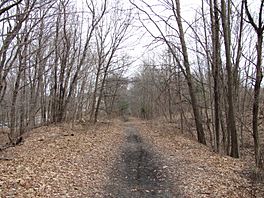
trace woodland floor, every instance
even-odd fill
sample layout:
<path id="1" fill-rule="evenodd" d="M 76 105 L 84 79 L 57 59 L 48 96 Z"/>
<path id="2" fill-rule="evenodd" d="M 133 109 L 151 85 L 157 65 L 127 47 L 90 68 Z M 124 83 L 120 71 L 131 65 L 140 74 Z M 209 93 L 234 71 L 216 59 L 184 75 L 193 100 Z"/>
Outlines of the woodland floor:
<path id="1" fill-rule="evenodd" d="M 214 153 L 205 146 L 198 144 L 196 141 L 179 134 L 169 125 L 133 120 L 125 123 L 116 120 L 111 122 L 99 123 L 94 126 L 76 126 L 72 129 L 69 125 L 54 126 L 37 128 L 29 133 L 21 145 L 0 151 L 0 197 L 121 197 L 143 197 L 191 197 L 239 197 L 243 198 L 256 197 L 264 197 L 264 190 L 263 183 L 253 182 L 252 177 L 253 169 L 250 163 Z"/>

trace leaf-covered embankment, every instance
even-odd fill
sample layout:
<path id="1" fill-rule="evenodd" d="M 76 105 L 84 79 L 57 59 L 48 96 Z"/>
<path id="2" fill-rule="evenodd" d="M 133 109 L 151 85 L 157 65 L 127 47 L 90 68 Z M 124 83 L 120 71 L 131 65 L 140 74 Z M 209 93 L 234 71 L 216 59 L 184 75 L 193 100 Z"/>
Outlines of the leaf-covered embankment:
<path id="1" fill-rule="evenodd" d="M 118 123 L 111 124 L 98 124 L 87 129 L 80 127 L 72 129 L 68 126 L 43 127 L 33 130 L 23 144 L 15 147 L 10 148 L 1 153 L 1 156 L 11 159 L 6 161 L 0 160 L 0 193 L 1 197 L 102 197 L 104 181 L 108 180 L 108 170 L 112 167 L 119 149 L 122 139 L 120 131 L 122 130 Z"/>
<path id="2" fill-rule="evenodd" d="M 209 148 L 176 132 L 175 128 L 165 124 L 150 122 L 137 122 L 137 126 L 140 128 L 141 134 L 154 148 L 162 157 L 167 168 L 170 176 L 174 181 L 174 187 L 178 189 L 187 197 L 232 197 L 242 198 L 255 197 L 263 197 L 263 189 L 252 187 L 252 182 L 246 173 L 248 173 L 254 169 L 248 165 L 248 164 L 240 159 L 236 159 L 226 156 L 220 155 L 209 150 Z"/>

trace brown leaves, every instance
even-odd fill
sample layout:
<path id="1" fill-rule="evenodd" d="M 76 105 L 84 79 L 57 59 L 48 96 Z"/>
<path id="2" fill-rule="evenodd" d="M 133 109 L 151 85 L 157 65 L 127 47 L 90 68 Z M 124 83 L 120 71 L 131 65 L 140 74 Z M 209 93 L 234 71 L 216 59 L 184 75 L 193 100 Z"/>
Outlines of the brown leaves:
<path id="1" fill-rule="evenodd" d="M 109 172 L 116 168 L 113 162 L 121 156 L 120 147 L 124 139 L 122 132 L 124 129 L 117 124 L 104 125 L 100 124 L 85 129 L 77 126 L 74 131 L 67 126 L 42 127 L 31 132 L 29 136 L 21 146 L 10 148 L 0 154 L 11 160 L 0 160 L 0 197 L 104 197 L 104 186 L 109 179 Z M 252 191 L 252 185 L 243 173 L 248 168 L 245 163 L 241 160 L 219 155 L 210 151 L 206 146 L 199 144 L 190 138 L 184 137 L 169 130 L 163 126 L 151 125 L 134 121 L 134 124 L 141 130 L 140 134 L 148 144 L 152 146 L 161 159 L 163 164 L 160 168 L 168 173 L 166 177 L 162 177 L 157 179 L 167 179 L 171 180 L 176 192 L 178 191 L 186 197 L 251 197 Z M 151 192 L 151 188 L 146 190 Z M 136 191 L 139 189 L 131 189 Z"/>
<path id="2" fill-rule="evenodd" d="M 175 188 L 180 190 L 187 197 L 234 197 L 245 198 L 251 196 L 251 185 L 249 180 L 241 175 L 244 169 L 249 168 L 241 160 L 219 155 L 209 150 L 206 146 L 199 144 L 195 141 L 185 137 L 179 134 L 173 133 L 170 131 L 166 131 L 166 126 L 162 125 L 138 123 L 142 132 L 142 135 L 153 145 L 155 145 L 156 152 L 163 156 L 164 162 L 168 167 L 166 168 L 170 177 L 173 181 Z"/>
<path id="3" fill-rule="evenodd" d="M 122 139 L 119 126 L 111 124 L 107 126 L 98 125 L 87 130 L 72 130 L 67 126 L 42 127 L 31 132 L 28 138 L 26 138 L 24 145 L 9 149 L 5 151 L 4 155 L 12 157 L 13 160 L 5 161 L 0 161 L 0 195 L 4 197 L 94 197 L 98 197 L 102 196 L 103 186 L 108 175 L 108 171 L 112 165 L 116 157 Z"/>

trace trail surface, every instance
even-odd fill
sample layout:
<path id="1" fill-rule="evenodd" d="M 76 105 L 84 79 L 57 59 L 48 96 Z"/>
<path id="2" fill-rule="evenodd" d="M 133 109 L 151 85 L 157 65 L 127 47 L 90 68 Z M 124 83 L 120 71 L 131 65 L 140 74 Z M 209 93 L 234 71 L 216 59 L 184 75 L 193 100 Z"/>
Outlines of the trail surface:
<path id="1" fill-rule="evenodd" d="M 228 197 L 233 198 L 264 197 L 263 182 L 259 181 L 255 182 L 251 177 L 254 172 L 254 167 L 240 159 L 236 159 L 212 152 L 208 147 L 197 143 L 196 138 L 186 137 L 176 130 L 178 125 L 172 123 L 156 122 L 149 122 L 134 120 L 125 123 L 115 120 L 111 122 L 104 122 L 93 125 L 77 125 L 73 128 L 67 124 L 55 126 L 44 126 L 33 130 L 27 134 L 22 144 L 15 147 L 11 147 L 0 152 L 0 197 L 30 198 L 35 197 L 59 198 L 63 197 L 112 198 L 175 198 L 179 197 L 202 198 L 217 198 Z"/>
<path id="2" fill-rule="evenodd" d="M 106 188 L 107 193 L 106 197 L 132 197 L 130 198 L 160 197 L 164 198 L 177 197 L 171 190 L 171 185 L 167 178 L 166 166 L 162 164 L 160 158 L 153 151 L 152 147 L 145 142 L 140 135 L 139 131 L 131 125 L 128 125 L 125 130 L 125 140 L 122 146 L 121 157 L 116 163 L 116 167 L 112 170 L 111 180 Z"/>

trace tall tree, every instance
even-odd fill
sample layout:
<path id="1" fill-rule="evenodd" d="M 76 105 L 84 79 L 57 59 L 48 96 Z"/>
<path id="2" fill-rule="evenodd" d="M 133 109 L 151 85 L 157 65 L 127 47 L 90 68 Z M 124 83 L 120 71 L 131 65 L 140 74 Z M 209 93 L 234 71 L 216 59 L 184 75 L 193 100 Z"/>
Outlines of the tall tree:
<path id="1" fill-rule="evenodd" d="M 155 36 L 152 31 L 150 31 L 146 25 L 141 21 L 142 24 L 146 29 L 154 38 L 158 40 L 162 39 L 167 46 L 177 63 L 180 67 L 186 79 L 188 86 L 191 102 L 195 123 L 197 134 L 198 141 L 203 144 L 206 144 L 206 140 L 204 131 L 203 126 L 201 114 L 198 103 L 193 80 L 187 47 L 185 39 L 185 33 L 183 28 L 181 12 L 181 6 L 179 0 L 163 1 L 164 4 L 169 11 L 171 11 L 178 27 L 173 27 L 169 22 L 171 17 L 165 18 L 157 13 L 146 1 L 141 0 L 145 7 L 149 9 L 151 13 L 148 13 L 145 9 L 140 7 L 134 2 L 130 1 L 136 8 L 146 15 L 149 21 L 154 25 L 161 35 L 159 36 Z M 168 37 L 157 21 L 157 20 L 163 22 L 165 26 L 174 30 L 177 35 L 180 42 L 180 47 Z M 180 51 L 181 56 L 176 52 Z M 152 13 L 154 16 L 153 18 Z"/>
<path id="2" fill-rule="evenodd" d="M 190 97 L 191 97 L 191 101 L 195 120 L 197 133 L 199 143 L 206 144 L 205 134 L 203 129 L 201 113 L 200 113 L 198 105 L 197 98 L 195 94 L 192 76 L 190 66 L 186 43 L 184 38 L 185 38 L 184 32 L 182 24 L 181 11 L 180 1 L 176 0 L 175 6 L 172 0 L 172 3 L 171 1 L 174 14 L 175 17 L 178 25 L 179 30 L 179 34 L 181 45 L 183 55 L 184 65 L 186 73 L 186 79 L 188 84 Z"/>
<path id="3" fill-rule="evenodd" d="M 220 21 L 219 15 L 218 0 L 213 0 L 215 1 L 210 0 L 210 11 L 212 27 L 212 34 L 213 54 L 213 60 L 212 67 L 214 83 L 214 120 L 215 130 L 216 148 L 217 152 L 219 152 L 220 146 L 220 117 L 219 119 L 220 111 L 219 113 L 220 109 L 219 105 L 220 105 L 219 99 L 220 101 L 219 86 L 219 70 L 221 62 L 220 61 L 220 38 L 219 34 L 220 30 Z"/>
<path id="4" fill-rule="evenodd" d="M 253 108 L 252 111 L 252 124 L 254 143 L 255 156 L 255 160 L 257 167 L 261 167 L 263 162 L 260 161 L 260 155 L 261 157 L 260 148 L 260 143 L 258 127 L 259 115 L 259 105 L 261 84 L 263 77 L 262 65 L 263 47 L 263 37 L 264 27 L 262 15 L 263 15 L 264 8 L 264 0 L 261 0 L 260 7 L 259 6 L 258 20 L 259 21 L 255 22 L 249 10 L 248 6 L 248 2 L 249 1 L 245 0 L 243 2 L 245 5 L 246 14 L 248 19 L 248 23 L 252 26 L 254 30 L 257 35 L 257 42 L 256 46 L 257 56 L 257 61 L 255 65 L 256 69 L 254 88 Z"/>
<path id="5" fill-rule="evenodd" d="M 234 97 L 233 72 L 235 72 L 233 68 L 231 60 L 232 56 L 231 51 L 231 28 L 230 19 L 231 5 L 231 1 L 229 0 L 221 0 L 221 15 L 223 31 L 224 38 L 225 52 L 226 63 L 227 79 L 228 109 L 228 130 L 230 131 L 231 139 L 231 151 L 230 156 L 237 158 L 239 157 L 239 148 L 237 132 L 236 127 L 236 123 L 234 105 Z"/>

